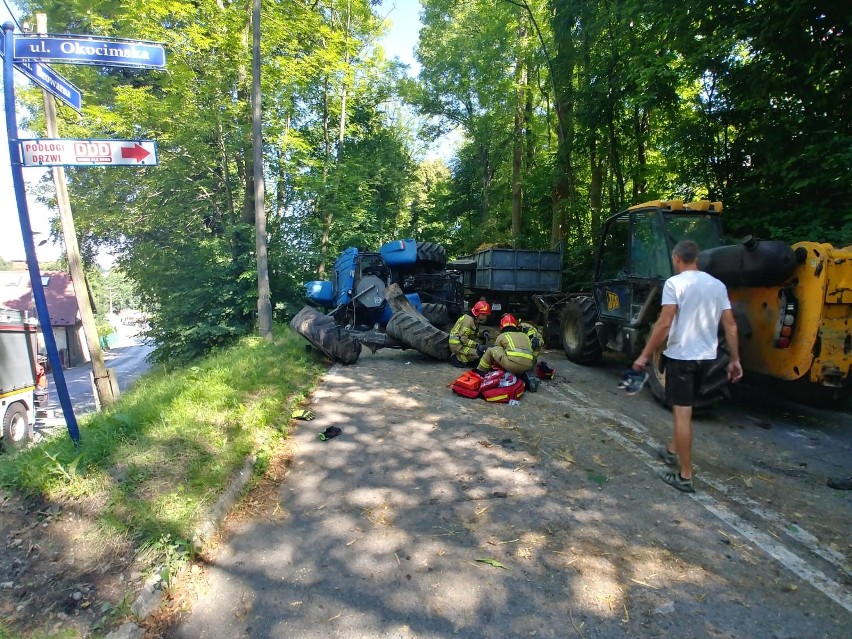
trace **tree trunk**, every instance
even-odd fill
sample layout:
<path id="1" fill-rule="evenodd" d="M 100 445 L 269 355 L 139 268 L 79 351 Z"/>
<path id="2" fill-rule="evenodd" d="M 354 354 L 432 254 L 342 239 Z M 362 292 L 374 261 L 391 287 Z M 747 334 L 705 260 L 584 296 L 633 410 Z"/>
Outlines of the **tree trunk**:
<path id="1" fill-rule="evenodd" d="M 338 131 L 335 178 L 334 188 L 327 206 L 321 246 L 322 261 L 320 274 L 324 274 L 326 265 L 329 239 L 334 219 L 334 209 L 336 205 L 340 181 L 340 171 L 344 155 L 344 145 L 347 114 L 348 76 L 351 57 L 349 47 L 349 36 L 351 25 L 351 0 L 347 0 L 344 33 L 344 53 L 343 76 L 341 86 L 341 108 Z"/>
<path id="2" fill-rule="evenodd" d="M 271 342 L 273 338 L 272 311 L 268 267 L 265 197 L 265 187 L 263 165 L 261 73 L 260 54 L 261 24 L 261 0 L 253 0 L 252 21 L 252 136 L 254 175 L 254 211 L 258 289 L 258 331 L 264 341 Z"/>
<path id="3" fill-rule="evenodd" d="M 559 125 L 557 131 L 556 175 L 552 192 L 551 244 L 555 246 L 565 239 L 569 221 L 569 213 L 574 197 L 574 178 L 572 162 L 572 149 L 574 133 L 573 112 L 574 90 L 574 75 L 576 67 L 576 48 L 573 34 L 578 17 L 572 4 L 560 2 L 556 4 L 552 19 L 552 26 L 557 49 L 553 71 L 559 75 L 554 77 L 554 107 Z"/>
<path id="4" fill-rule="evenodd" d="M 515 77 L 515 98 L 513 141 L 512 180 L 512 195 L 511 212 L 513 245 L 518 248 L 523 230 L 523 202 L 522 179 L 523 141 L 523 129 L 526 83 L 526 69 L 519 53 L 516 64 Z M 526 29 L 524 25 L 523 13 L 519 16 L 518 39 L 519 47 L 522 51 L 526 35 Z"/>
<path id="5" fill-rule="evenodd" d="M 320 261 L 317 272 L 320 279 L 324 278 L 326 267 L 326 263 L 329 235 L 329 228 L 326 224 L 326 217 L 327 213 L 325 210 L 328 205 L 328 170 L 331 152 L 330 131 L 329 96 L 330 90 L 327 74 L 324 79 L 323 108 L 323 125 L 324 147 L 322 178 L 322 184 L 317 203 L 317 214 L 321 220 Z"/>

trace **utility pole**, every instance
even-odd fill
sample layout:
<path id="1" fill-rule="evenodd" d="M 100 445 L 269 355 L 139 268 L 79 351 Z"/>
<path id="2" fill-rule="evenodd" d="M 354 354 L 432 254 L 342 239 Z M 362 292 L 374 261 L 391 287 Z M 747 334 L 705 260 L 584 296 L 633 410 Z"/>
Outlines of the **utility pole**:
<path id="1" fill-rule="evenodd" d="M 254 191 L 256 251 L 258 278 L 258 326 L 260 335 L 266 342 L 272 342 L 273 336 L 271 298 L 268 271 L 268 259 L 266 230 L 265 195 L 262 136 L 260 43 L 261 25 L 261 0 L 253 0 L 252 23 L 253 38 L 252 53 L 252 77 L 253 81 L 252 100 L 253 161 L 254 167 Z"/>
<path id="2" fill-rule="evenodd" d="M 98 407 L 111 406 L 118 397 L 119 389 L 113 370 L 106 368 L 100 344 L 81 259 L 67 188 L 63 166 L 53 166 L 52 173 L 56 189 L 57 200 L 70 274 L 91 358 L 93 384 Z M 59 138 L 56 114 L 55 98 L 48 91 L 43 90 L 45 110 L 46 130 L 48 138 Z M 39 34 L 47 34 L 47 16 L 43 13 L 36 14 L 37 30 Z M 49 325 L 42 330 L 53 330 Z"/>

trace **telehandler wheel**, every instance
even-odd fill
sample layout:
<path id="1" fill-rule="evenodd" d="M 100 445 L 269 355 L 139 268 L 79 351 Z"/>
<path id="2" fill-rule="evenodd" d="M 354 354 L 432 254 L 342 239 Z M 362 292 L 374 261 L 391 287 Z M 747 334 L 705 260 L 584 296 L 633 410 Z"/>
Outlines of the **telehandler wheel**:
<path id="1" fill-rule="evenodd" d="M 416 264 L 421 267 L 429 269 L 442 270 L 446 265 L 446 252 L 443 246 L 433 242 L 417 242 L 416 255 Z"/>
<path id="2" fill-rule="evenodd" d="M 717 352 L 717 358 L 702 381 L 693 407 L 697 410 L 710 408 L 714 406 L 720 401 L 730 396 L 727 368 L 730 361 L 729 351 L 723 337 L 720 337 Z M 665 360 L 663 353 L 666 347 L 665 341 L 653 354 L 649 362 L 648 368 L 649 375 L 648 384 L 656 400 L 664 406 L 671 408 L 672 404 L 666 399 L 666 381 Z"/>
<path id="3" fill-rule="evenodd" d="M 387 334 L 426 355 L 442 361 L 448 360 L 450 356 L 448 341 L 450 335 L 430 324 L 423 316 L 404 312 L 394 312 L 386 327 Z"/>
<path id="4" fill-rule="evenodd" d="M 22 403 L 17 402 L 9 406 L 3 420 L 2 429 L 2 439 L 0 439 L 0 446 L 5 450 L 17 450 L 23 448 L 32 435 L 32 427 L 28 422 L 26 410 Z"/>
<path id="5" fill-rule="evenodd" d="M 562 341 L 563 347 L 568 359 L 575 363 L 585 365 L 598 363 L 602 356 L 602 347 L 598 339 L 596 327 L 597 314 L 593 300 L 587 296 L 580 296 L 569 300 L 561 315 Z"/>
<path id="6" fill-rule="evenodd" d="M 359 341 L 340 327 L 332 317 L 322 314 L 312 307 L 306 305 L 290 322 L 291 328 L 308 340 L 311 344 L 330 358 L 343 364 L 353 364 L 357 361 L 361 351 L 361 345 Z"/>
<path id="7" fill-rule="evenodd" d="M 447 326 L 450 320 L 447 305 L 438 303 L 424 303 L 422 306 L 422 315 L 433 325 L 437 327 Z"/>
<path id="8" fill-rule="evenodd" d="M 648 385 L 655 399 L 661 404 L 666 407 L 671 408 L 671 404 L 666 400 L 666 383 L 665 360 L 663 353 L 667 344 L 665 340 L 654 352 L 651 357 L 646 370 L 649 374 Z"/>

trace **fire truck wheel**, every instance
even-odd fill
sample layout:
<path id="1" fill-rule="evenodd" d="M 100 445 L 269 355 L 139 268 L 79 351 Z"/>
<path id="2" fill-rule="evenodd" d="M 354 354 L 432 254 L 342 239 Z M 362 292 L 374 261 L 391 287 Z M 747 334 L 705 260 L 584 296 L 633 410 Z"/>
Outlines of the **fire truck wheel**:
<path id="1" fill-rule="evenodd" d="M 28 422 L 26 410 L 20 403 L 14 403 L 8 407 L 6 414 L 3 421 L 3 436 L 0 440 L 0 444 L 7 450 L 13 450 L 23 448 L 32 435 L 32 427 Z"/>

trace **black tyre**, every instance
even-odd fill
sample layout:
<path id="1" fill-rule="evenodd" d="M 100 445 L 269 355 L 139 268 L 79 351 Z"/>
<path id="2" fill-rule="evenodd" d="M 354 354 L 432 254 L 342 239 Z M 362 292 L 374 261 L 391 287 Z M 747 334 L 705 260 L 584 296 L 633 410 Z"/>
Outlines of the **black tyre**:
<path id="1" fill-rule="evenodd" d="M 593 300 L 587 296 L 579 296 L 568 301 L 566 306 L 561 315 L 562 345 L 568 359 L 577 364 L 588 365 L 598 363 L 602 356 L 602 348 L 596 331 L 597 314 Z"/>
<path id="2" fill-rule="evenodd" d="M 449 359 L 450 353 L 448 341 L 450 335 L 430 324 L 424 317 L 404 312 L 395 312 L 387 324 L 386 330 L 387 334 L 422 353 L 439 360 L 444 361 Z"/>
<path id="3" fill-rule="evenodd" d="M 721 336 L 717 350 L 717 357 L 703 378 L 694 402 L 694 408 L 698 410 L 711 408 L 720 401 L 730 397 L 730 392 L 727 368 L 730 361 L 730 357 L 727 345 Z M 666 397 L 666 382 L 665 359 L 662 354 L 666 347 L 665 342 L 653 354 L 649 363 L 649 377 L 648 384 L 656 401 L 671 409 L 671 404 Z"/>
<path id="4" fill-rule="evenodd" d="M 5 450 L 16 450 L 24 447 L 32 435 L 32 425 L 29 424 L 25 407 L 21 403 L 17 402 L 8 407 L 5 415 L 3 421 L 2 439 L 0 439 L 0 445 Z"/>
<path id="5" fill-rule="evenodd" d="M 416 262 L 418 266 L 430 269 L 441 270 L 446 266 L 447 259 L 445 250 L 443 246 L 433 242 L 417 242 L 416 258 Z"/>
<path id="6" fill-rule="evenodd" d="M 312 307 L 306 306 L 290 321 L 291 328 L 304 337 L 315 347 L 333 360 L 347 365 L 353 364 L 357 361 L 361 351 L 361 345 L 359 341 L 340 327 L 333 318 L 322 314 Z"/>
<path id="7" fill-rule="evenodd" d="M 655 399 L 664 406 L 671 408 L 671 404 L 666 400 L 666 382 L 665 359 L 663 355 L 667 342 L 665 342 L 658 347 L 652 355 L 649 362 L 648 367 L 649 378 L 647 382 Z"/>
<path id="8" fill-rule="evenodd" d="M 423 303 L 421 314 L 433 325 L 437 327 L 447 326 L 450 320 L 447 305 L 436 303 Z"/>

